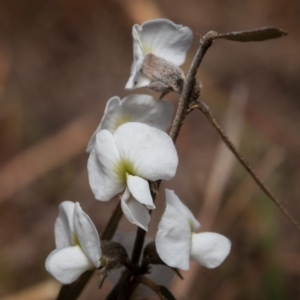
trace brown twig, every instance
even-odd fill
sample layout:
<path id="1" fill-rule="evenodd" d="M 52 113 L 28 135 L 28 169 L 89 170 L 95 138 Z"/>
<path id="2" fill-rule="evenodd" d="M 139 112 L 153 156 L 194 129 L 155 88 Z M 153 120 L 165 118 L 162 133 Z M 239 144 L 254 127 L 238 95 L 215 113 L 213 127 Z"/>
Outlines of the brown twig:
<path id="1" fill-rule="evenodd" d="M 268 27 L 249 31 L 232 32 L 230 33 L 220 34 L 214 31 L 210 31 L 200 39 L 200 45 L 193 61 L 186 80 L 180 100 L 179 106 L 173 125 L 171 132 L 171 137 L 176 140 L 180 129 L 187 114 L 194 109 L 198 109 L 202 112 L 217 131 L 222 139 L 228 147 L 248 172 L 258 185 L 264 192 L 275 204 L 300 233 L 300 225 L 292 216 L 284 206 L 262 182 L 246 160 L 238 151 L 234 145 L 230 140 L 216 121 L 207 105 L 202 102 L 198 101 L 191 103 L 191 99 L 189 98 L 193 90 L 195 83 L 195 78 L 199 67 L 207 50 L 212 44 L 213 40 L 221 38 L 239 42 L 261 41 L 280 37 L 286 35 L 286 32 L 277 28 Z"/>
<path id="2" fill-rule="evenodd" d="M 192 92 L 194 86 L 196 74 L 198 69 L 205 54 L 208 49 L 212 44 L 212 39 L 211 41 L 206 34 L 200 41 L 200 45 L 188 73 L 180 99 L 177 110 L 176 115 L 174 119 L 170 135 L 174 142 L 175 143 L 177 139 L 180 130 L 185 118 L 189 111 L 187 111 L 190 100 L 190 96 Z"/>
<path id="3" fill-rule="evenodd" d="M 222 194 L 223 194 L 228 182 L 230 179 L 230 175 L 236 162 L 235 158 L 222 141 L 220 141 L 213 159 L 213 163 L 207 175 L 207 179 L 203 195 L 202 206 L 195 218 L 201 221 L 201 231 L 211 231 L 211 227 L 221 207 Z M 248 92 L 245 86 L 238 84 L 233 87 L 228 107 L 222 119 L 222 123 L 232 140 L 238 143 L 239 142 L 243 126 L 243 114 L 247 102 Z M 201 270 L 197 264 L 190 264 L 190 268 L 185 276 L 185 280 L 183 281 L 176 278 L 173 281 L 171 287 L 172 292 L 180 299 L 184 299 L 195 283 L 195 281 Z"/>
<path id="4" fill-rule="evenodd" d="M 205 115 L 208 120 L 216 130 L 222 139 L 228 147 L 238 160 L 243 166 L 265 194 L 269 197 L 280 210 L 289 221 L 293 224 L 296 229 L 300 232 L 300 225 L 293 217 L 288 211 L 285 207 L 275 196 L 264 183 L 263 183 L 247 161 L 239 152 L 234 145 L 227 136 L 216 120 L 213 116 L 210 110 L 207 105 L 202 102 L 198 101 L 193 107 L 198 109 Z"/>
<path id="5" fill-rule="evenodd" d="M 226 202 L 218 216 L 218 220 L 219 228 L 223 230 L 232 226 L 245 209 L 259 188 L 258 187 L 251 177 L 247 176 L 229 197 L 227 197 Z M 276 145 L 268 150 L 263 157 L 255 166 L 255 170 L 260 174 L 260 178 L 265 181 L 273 174 L 276 169 L 282 163 L 286 157 L 285 151 Z"/>
<path id="6" fill-rule="evenodd" d="M 278 37 L 286 34 L 284 32 L 275 28 L 266 28 L 252 31 L 242 32 L 236 32 L 221 34 L 211 31 L 201 38 L 199 48 L 195 56 L 190 69 L 188 73 L 180 99 L 177 111 L 170 134 L 171 137 L 175 144 L 182 125 L 188 113 L 195 109 L 200 109 L 210 121 L 217 130 L 221 137 L 229 148 L 248 171 L 258 184 L 275 203 L 295 226 L 300 232 L 300 225 L 294 220 L 283 206 L 271 193 L 263 184 L 246 161 L 238 152 L 234 146 L 212 116 L 208 108 L 201 102 L 194 102 L 200 94 L 201 89 L 201 85 L 196 82 L 196 75 L 199 67 L 206 52 L 211 45 L 214 39 L 222 38 L 241 42 L 258 41 Z M 119 282 L 107 298 L 108 299 L 128 299 L 128 298 L 134 290 L 138 283 L 137 281 L 137 277 L 133 276 L 126 270 Z M 136 251 L 133 257 L 136 262 L 140 256 L 144 239 L 145 233 L 138 229 L 137 240 L 135 244 Z M 82 286 L 81 291 L 87 282 L 83 279 L 79 281 L 78 286 Z M 77 297 L 66 297 L 57 299 L 66 299 L 71 300 Z M 87 272 L 81 276 L 85 279 Z"/>

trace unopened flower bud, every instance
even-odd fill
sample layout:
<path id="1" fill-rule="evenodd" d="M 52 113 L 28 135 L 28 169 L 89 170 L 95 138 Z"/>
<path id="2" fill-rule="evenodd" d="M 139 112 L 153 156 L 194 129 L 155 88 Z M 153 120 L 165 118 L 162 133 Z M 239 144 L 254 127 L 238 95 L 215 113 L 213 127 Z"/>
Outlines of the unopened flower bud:
<path id="1" fill-rule="evenodd" d="M 129 269 L 132 269 L 131 262 L 124 247 L 120 244 L 112 241 L 102 240 L 101 243 L 102 257 L 101 255 L 100 261 L 101 265 L 99 269 L 100 281 L 99 288 L 101 288 L 105 278 L 108 276 L 109 272 L 113 270 L 121 267 L 124 266 Z"/>
<path id="2" fill-rule="evenodd" d="M 168 61 L 162 58 L 158 57 L 151 53 L 145 55 L 145 57 L 142 66 L 141 72 L 147 76 L 151 79 L 151 83 L 146 87 L 158 92 L 165 93 L 163 94 L 173 91 L 181 94 L 183 87 L 185 78 L 183 71 L 179 67 Z"/>

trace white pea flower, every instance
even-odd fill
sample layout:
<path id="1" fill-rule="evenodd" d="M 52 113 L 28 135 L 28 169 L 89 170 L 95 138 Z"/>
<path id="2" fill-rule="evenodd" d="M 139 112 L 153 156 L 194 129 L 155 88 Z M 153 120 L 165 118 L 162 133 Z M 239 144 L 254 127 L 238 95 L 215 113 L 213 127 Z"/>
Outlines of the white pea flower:
<path id="1" fill-rule="evenodd" d="M 155 207 L 150 192 L 148 180 L 153 181 L 161 179 L 167 180 L 172 178 L 175 174 L 178 163 L 177 153 L 174 145 L 169 135 L 159 129 L 140 123 L 134 122 L 130 122 L 122 125 L 113 133 L 107 130 L 102 130 L 96 134 L 96 141 L 95 148 L 91 151 L 88 163 L 88 172 L 90 185 L 96 199 L 103 201 L 107 201 L 117 194 L 122 193 L 121 204 L 123 212 L 127 219 L 131 222 L 146 230 L 150 219 L 148 209 L 154 209 Z"/>
<path id="2" fill-rule="evenodd" d="M 46 260 L 46 267 L 47 271 L 63 284 L 69 284 L 76 280 L 81 274 L 87 270 L 100 267 L 101 250 L 100 247 L 100 240 L 95 226 L 87 214 L 83 212 L 78 202 L 74 203 L 70 201 L 63 201 L 59 207 L 59 215 L 55 223 L 55 237 L 56 249 L 50 253 Z"/>
<path id="3" fill-rule="evenodd" d="M 229 254 L 231 247 L 231 242 L 224 236 L 217 233 L 210 232 L 196 233 L 195 232 L 200 226 L 200 225 L 191 212 L 180 200 L 172 190 L 165 190 L 167 204 L 166 209 L 159 224 L 155 241 L 156 245 L 156 250 L 163 262 L 169 266 L 185 270 L 189 270 L 189 261 L 190 259 L 208 268 L 215 268 L 221 264 Z"/>
<path id="4" fill-rule="evenodd" d="M 165 131 L 170 125 L 173 113 L 173 106 L 170 102 L 162 100 L 157 100 L 148 95 L 137 94 L 125 97 L 123 100 L 116 96 L 111 98 L 107 103 L 103 117 L 98 127 L 92 136 L 87 147 L 87 152 L 91 152 L 95 145 L 96 135 L 101 129 L 106 129 L 113 133 L 119 126 L 127 122 L 138 122 L 147 124 Z"/>
<path id="5" fill-rule="evenodd" d="M 181 79 L 182 75 L 180 70 L 176 70 L 172 66 L 178 67 L 185 62 L 186 54 L 191 44 L 193 37 L 192 31 L 187 27 L 180 25 L 178 25 L 166 19 L 156 19 L 145 22 L 141 25 L 134 25 L 132 30 L 133 42 L 133 54 L 134 58 L 131 70 L 131 75 L 125 87 L 127 89 L 131 89 L 141 87 L 151 87 L 151 82 L 159 80 L 162 75 L 157 73 L 165 73 L 166 69 L 170 68 L 173 70 L 168 70 L 168 74 L 163 75 L 172 77 L 174 72 L 177 73 L 175 80 L 179 80 L 178 75 Z M 153 90 L 163 91 L 163 87 L 157 87 Z M 147 68 L 152 66 L 155 70 L 150 70 Z M 145 59 L 148 62 L 145 64 Z M 162 84 L 161 82 L 156 84 Z"/>

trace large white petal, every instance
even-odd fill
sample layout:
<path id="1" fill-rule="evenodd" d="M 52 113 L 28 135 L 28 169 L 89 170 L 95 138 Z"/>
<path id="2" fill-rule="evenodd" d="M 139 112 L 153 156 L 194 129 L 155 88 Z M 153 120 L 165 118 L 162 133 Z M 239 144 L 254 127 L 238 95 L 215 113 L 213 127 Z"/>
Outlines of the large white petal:
<path id="1" fill-rule="evenodd" d="M 230 251 L 231 247 L 231 241 L 224 236 L 217 233 L 207 232 L 203 233 L 193 234 L 192 236 L 191 259 L 200 264 L 208 268 L 214 268 L 219 266 L 225 259 L 228 255 Z"/>
<path id="2" fill-rule="evenodd" d="M 140 25 L 134 25 L 133 31 L 135 30 L 141 42 L 143 49 L 144 55 L 151 53 L 157 56 L 165 59 L 169 61 L 178 66 L 184 63 L 186 56 L 186 54 L 191 44 L 193 38 L 193 34 L 191 30 L 187 27 L 180 25 L 178 25 L 166 19 L 157 19 L 155 20 L 148 21 Z"/>
<path id="3" fill-rule="evenodd" d="M 98 233 L 96 228 L 92 221 L 86 213 L 82 211 L 82 210 L 78 201 L 75 205 L 74 216 L 74 223 L 75 233 L 79 241 L 81 247 L 84 252 L 96 268 L 100 267 L 100 260 L 101 254 L 100 241 Z"/>
<path id="4" fill-rule="evenodd" d="M 96 140 L 96 134 L 102 129 L 106 129 L 112 132 L 113 132 L 112 128 L 114 127 L 114 116 L 119 115 L 121 107 L 120 109 L 121 100 L 119 97 L 115 96 L 111 98 L 107 102 L 103 117 L 102 118 L 100 123 L 95 131 L 92 136 L 88 144 L 88 145 L 86 150 L 89 154 L 95 146 Z"/>
<path id="5" fill-rule="evenodd" d="M 155 181 L 161 179 L 169 180 L 175 175 L 178 163 L 178 158 L 175 146 L 174 145 L 170 136 L 161 130 L 141 123 L 129 122 L 119 127 L 113 135 L 121 157 L 132 165 L 134 166 L 134 174 L 148 180 Z"/>
<path id="6" fill-rule="evenodd" d="M 186 220 L 190 225 L 191 227 L 191 231 L 193 232 L 198 229 L 199 229 L 200 225 L 201 224 L 197 221 L 192 213 L 185 204 L 183 204 L 174 191 L 166 189 L 165 188 L 166 201 L 174 207 L 176 208 L 179 213 L 185 216 Z"/>
<path id="7" fill-rule="evenodd" d="M 93 134 L 88 144 L 86 151 L 90 153 L 95 146 L 96 140 L 96 134 L 101 130 L 106 129 L 113 133 L 119 126 L 127 122 L 141 122 L 165 131 L 170 125 L 173 114 L 173 105 L 168 101 L 154 99 L 152 96 L 140 94 L 138 95 L 131 95 L 126 97 L 121 101 L 119 97 L 112 97 L 107 103 L 103 117 L 95 132 Z"/>
<path id="8" fill-rule="evenodd" d="M 124 98 L 121 103 L 122 109 L 122 114 L 129 119 L 134 122 L 140 122 L 160 129 L 166 131 L 170 125 L 172 119 L 174 107 L 169 101 L 161 100 L 155 100 L 152 96 L 140 94 L 134 94 L 136 95 L 131 95 Z"/>
<path id="9" fill-rule="evenodd" d="M 118 176 L 117 168 L 120 163 L 120 156 L 117 148 L 114 141 L 113 136 L 108 130 L 101 130 L 96 136 L 96 145 L 90 154 L 87 167 L 88 167 L 89 182 L 96 199 L 103 201 L 107 201 L 117 194 L 124 190 L 126 181 L 126 174 L 124 173 L 123 179 Z"/>
<path id="10" fill-rule="evenodd" d="M 189 269 L 189 264 L 191 241 L 191 231 L 190 226 L 187 220 L 184 215 L 182 215 L 178 208 L 171 203 L 167 202 L 166 209 L 162 217 L 158 226 L 158 231 L 155 240 L 157 252 L 162 260 L 169 266 L 179 268 L 185 270 Z"/>
<path id="11" fill-rule="evenodd" d="M 47 271 L 59 281 L 63 284 L 69 284 L 76 280 L 81 274 L 87 270 L 94 268 L 94 266 L 80 248 L 79 246 L 75 246 L 52 251 L 49 255 L 46 260 L 46 264 L 45 264 Z"/>
<path id="12" fill-rule="evenodd" d="M 123 194 L 121 200 L 121 206 L 124 214 L 128 221 L 138 226 L 146 231 L 148 231 L 148 224 L 150 220 L 150 215 L 146 207 L 145 206 L 134 199 L 127 188 L 126 189 Z"/>
<path id="13" fill-rule="evenodd" d="M 137 176 L 127 175 L 127 186 L 131 194 L 136 200 L 142 204 L 147 205 L 145 206 L 149 209 L 155 209 L 155 206 L 151 195 L 148 181 L 142 178 Z"/>
<path id="14" fill-rule="evenodd" d="M 55 230 L 55 238 L 56 248 L 59 249 L 71 246 L 74 246 L 73 236 L 74 234 L 73 220 L 74 208 L 74 203 L 70 201 L 63 201 L 59 206 L 59 214 L 56 220 L 55 225 L 54 232 Z"/>

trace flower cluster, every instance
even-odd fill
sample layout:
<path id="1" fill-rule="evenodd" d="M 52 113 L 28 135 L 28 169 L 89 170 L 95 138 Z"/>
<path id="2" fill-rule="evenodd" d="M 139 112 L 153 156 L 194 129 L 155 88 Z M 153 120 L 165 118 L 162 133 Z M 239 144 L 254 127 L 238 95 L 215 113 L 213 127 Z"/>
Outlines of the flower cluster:
<path id="1" fill-rule="evenodd" d="M 87 165 L 90 186 L 96 199 L 105 202 L 119 195 L 123 212 L 128 221 L 147 231 L 150 220 L 149 210 L 155 209 L 150 187 L 151 182 L 174 178 L 178 163 L 178 157 L 173 141 L 166 132 L 172 120 L 173 106 L 168 101 L 156 99 L 148 95 L 136 94 L 122 99 L 116 96 L 111 98 L 107 103 L 103 117 L 87 146 L 89 157 Z M 82 210 L 79 203 L 64 201 L 59 208 L 59 215 L 55 224 L 55 232 L 56 250 L 50 253 L 46 261 L 46 268 L 56 279 L 65 284 L 71 283 L 79 277 L 84 271 L 95 268 L 108 271 L 122 265 L 129 266 L 128 257 L 124 249 L 115 244 L 107 244 L 107 241 L 100 241 L 97 231 L 92 221 Z M 132 34 L 134 58 L 130 77 L 126 85 L 126 89 L 145 87 L 165 94 L 172 91 L 181 93 L 185 80 L 184 74 L 179 67 L 184 61 L 193 36 L 189 28 L 175 24 L 169 20 L 159 19 L 146 22 L 140 26 L 134 25 Z M 202 265 L 212 269 L 221 264 L 230 251 L 230 241 L 222 235 L 215 233 L 194 233 L 201 226 L 189 210 L 172 191 L 166 189 L 166 210 L 160 222 L 155 241 L 155 247 L 161 263 L 174 268 L 188 269 L 190 258 Z M 111 256 L 111 249 L 123 258 L 118 260 Z"/>

